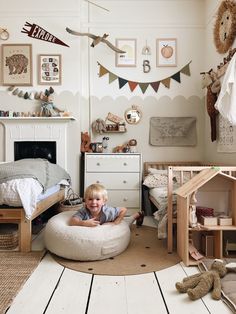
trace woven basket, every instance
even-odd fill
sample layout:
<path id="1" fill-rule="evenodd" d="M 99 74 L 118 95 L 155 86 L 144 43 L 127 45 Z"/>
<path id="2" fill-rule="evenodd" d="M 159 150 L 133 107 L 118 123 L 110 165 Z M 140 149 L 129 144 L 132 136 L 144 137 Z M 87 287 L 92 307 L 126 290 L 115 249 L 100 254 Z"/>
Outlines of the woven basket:
<path id="1" fill-rule="evenodd" d="M 18 233 L 18 229 L 16 224 L 0 224 L 0 249 L 6 250 L 10 250 L 15 249 L 18 245 L 19 238 Z"/>
<path id="2" fill-rule="evenodd" d="M 81 197 L 70 188 L 71 189 L 68 189 L 67 195 L 65 199 L 59 203 L 59 207 L 58 210 L 59 212 L 70 211 L 75 211 L 81 209 L 83 206 L 83 201 Z"/>

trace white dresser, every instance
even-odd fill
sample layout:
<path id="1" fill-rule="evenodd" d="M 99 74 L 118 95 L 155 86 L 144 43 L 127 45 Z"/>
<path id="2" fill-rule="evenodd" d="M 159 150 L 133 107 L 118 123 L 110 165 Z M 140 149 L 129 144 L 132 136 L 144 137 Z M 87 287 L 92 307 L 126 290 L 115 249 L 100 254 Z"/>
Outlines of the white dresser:
<path id="1" fill-rule="evenodd" d="M 105 186 L 108 192 L 108 204 L 112 206 L 140 209 L 141 209 L 141 191 L 142 169 L 142 161 L 141 154 L 137 153 L 85 153 L 84 188 L 94 183 L 99 183 Z"/>

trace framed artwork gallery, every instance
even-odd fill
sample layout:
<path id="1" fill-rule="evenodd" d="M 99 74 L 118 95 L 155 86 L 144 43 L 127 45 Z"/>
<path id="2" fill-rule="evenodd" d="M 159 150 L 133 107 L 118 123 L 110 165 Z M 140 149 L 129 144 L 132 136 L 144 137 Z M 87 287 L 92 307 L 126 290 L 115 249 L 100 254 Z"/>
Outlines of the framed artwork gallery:
<path id="1" fill-rule="evenodd" d="M 175 38 L 158 38 L 156 41 L 156 48 L 157 54 L 156 52 L 157 58 L 157 67 L 171 67 L 177 66 L 177 39 Z"/>
<path id="2" fill-rule="evenodd" d="M 135 39 L 116 39 L 116 47 L 126 52 L 124 53 L 116 53 L 116 66 L 119 67 L 136 67 L 137 50 L 136 46 L 137 44 L 137 40 Z"/>
<path id="3" fill-rule="evenodd" d="M 38 57 L 38 84 L 41 85 L 49 85 L 47 84 L 54 85 L 61 85 L 62 70 L 61 67 L 61 55 L 59 54 L 40 54 Z"/>
<path id="4" fill-rule="evenodd" d="M 32 44 L 2 44 L 2 85 L 26 86 L 32 86 Z"/>

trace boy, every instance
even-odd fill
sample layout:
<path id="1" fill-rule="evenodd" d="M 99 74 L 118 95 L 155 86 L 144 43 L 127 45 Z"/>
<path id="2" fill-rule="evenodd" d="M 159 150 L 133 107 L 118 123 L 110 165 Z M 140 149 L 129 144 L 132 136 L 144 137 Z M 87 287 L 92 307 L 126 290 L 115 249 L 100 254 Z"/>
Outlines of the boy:
<path id="1" fill-rule="evenodd" d="M 86 188 L 84 197 L 85 199 L 85 207 L 82 208 L 72 216 L 69 222 L 69 225 L 74 226 L 78 226 L 95 227 L 102 224 L 106 223 L 115 224 L 119 224 L 123 219 L 126 213 L 127 209 L 123 207 L 119 208 L 120 207 L 112 207 L 105 205 L 108 199 L 107 190 L 102 185 L 98 184 L 93 184 Z M 144 216 L 144 212 L 142 211 L 136 213 L 132 215 L 133 221 L 137 220 L 136 221 L 136 226 L 141 226 L 143 222 Z"/>

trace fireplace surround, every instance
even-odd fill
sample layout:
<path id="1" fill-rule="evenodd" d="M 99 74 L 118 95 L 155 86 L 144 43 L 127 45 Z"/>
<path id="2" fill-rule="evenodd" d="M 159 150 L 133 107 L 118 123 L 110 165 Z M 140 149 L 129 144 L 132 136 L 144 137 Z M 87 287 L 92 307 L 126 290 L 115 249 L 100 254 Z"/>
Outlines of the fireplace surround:
<path id="1" fill-rule="evenodd" d="M 4 126 L 5 154 L 5 161 L 9 162 L 20 158 L 21 157 L 16 157 L 17 153 L 21 156 L 19 152 L 15 151 L 17 146 L 29 147 L 28 148 L 29 155 L 32 147 L 36 150 L 41 148 L 41 153 L 42 158 L 48 158 L 52 162 L 56 163 L 65 169 L 67 169 L 67 126 L 69 121 L 75 118 L 67 117 L 47 118 L 37 117 L 15 118 L 0 117 L 0 121 Z M 52 157 L 48 156 L 49 158 L 43 155 L 42 151 L 45 151 L 44 145 L 45 143 L 51 147 L 55 146 L 56 156 Z M 52 153 L 48 152 L 49 156 Z M 21 145 L 18 144 L 21 142 Z"/>

